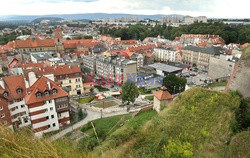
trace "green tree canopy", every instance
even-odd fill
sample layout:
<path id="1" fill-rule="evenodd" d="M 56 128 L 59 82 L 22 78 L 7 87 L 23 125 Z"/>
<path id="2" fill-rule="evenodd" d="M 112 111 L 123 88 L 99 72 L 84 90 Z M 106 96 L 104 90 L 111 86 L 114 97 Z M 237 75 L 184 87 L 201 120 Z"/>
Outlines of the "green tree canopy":
<path id="1" fill-rule="evenodd" d="M 134 83 L 127 81 L 129 82 L 124 83 L 122 87 L 122 101 L 123 103 L 127 103 L 128 106 L 130 103 L 134 103 L 136 98 L 139 96 L 139 92 L 137 87 Z"/>
<path id="2" fill-rule="evenodd" d="M 163 86 L 165 86 L 171 94 L 175 94 L 183 92 L 185 90 L 185 86 L 187 82 L 188 81 L 184 78 L 177 77 L 175 74 L 170 74 L 164 78 L 163 81 Z"/>

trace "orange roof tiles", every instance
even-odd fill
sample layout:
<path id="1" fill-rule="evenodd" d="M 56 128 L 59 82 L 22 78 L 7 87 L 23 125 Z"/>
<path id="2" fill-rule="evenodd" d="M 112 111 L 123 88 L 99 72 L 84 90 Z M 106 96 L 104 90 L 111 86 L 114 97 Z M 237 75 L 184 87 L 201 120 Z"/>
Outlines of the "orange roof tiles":
<path id="1" fill-rule="evenodd" d="M 16 40 L 15 43 L 15 48 L 30 48 L 45 47 L 55 47 L 55 43 L 53 39 L 42 39 L 44 40 L 38 39 L 40 38 L 36 36 L 34 40 L 33 41 L 31 37 L 26 40 Z"/>
<path id="2" fill-rule="evenodd" d="M 101 43 L 96 40 L 92 39 L 85 39 L 81 40 L 68 40 L 64 41 L 64 48 L 67 49 L 74 49 L 78 47 L 78 46 L 82 46 L 90 48 L 95 46 L 97 45 L 101 45 Z"/>
<path id="3" fill-rule="evenodd" d="M 53 81 L 45 77 L 41 77 L 30 87 L 28 91 L 28 95 L 25 96 L 25 101 L 27 105 L 35 103 L 40 102 L 57 98 L 66 97 L 68 96 L 68 93 L 66 92 Z M 37 94 L 35 93 L 40 92 L 42 93 L 46 90 L 50 91 L 50 94 L 47 96 L 44 95 L 44 94 L 39 98 L 35 95 Z M 52 92 L 53 89 L 56 89 L 57 91 L 57 93 L 53 95 Z M 50 84 L 50 88 L 49 86 L 48 84 Z"/>
<path id="4" fill-rule="evenodd" d="M 164 100 L 170 100 L 174 98 L 167 90 L 168 89 L 164 86 L 161 88 L 162 89 L 154 93 L 154 95 L 157 99 L 161 101 Z"/>
<path id="5" fill-rule="evenodd" d="M 137 44 L 137 40 L 116 40 L 112 42 L 111 45 L 120 45 L 118 44 L 127 45 L 133 45 Z"/>
<path id="6" fill-rule="evenodd" d="M 154 44 L 149 44 L 145 45 L 137 46 L 129 47 L 128 50 L 132 52 L 144 50 L 147 50 L 155 48 L 157 46 Z"/>
<path id="7" fill-rule="evenodd" d="M 26 93 L 26 89 L 24 77 L 22 75 L 18 75 L 16 76 L 7 76 L 3 78 L 4 84 L 5 82 L 5 88 L 9 95 L 10 99 L 17 99 L 22 98 L 24 97 Z M 23 92 L 20 94 L 17 93 L 17 89 L 20 88 L 21 88 Z"/>

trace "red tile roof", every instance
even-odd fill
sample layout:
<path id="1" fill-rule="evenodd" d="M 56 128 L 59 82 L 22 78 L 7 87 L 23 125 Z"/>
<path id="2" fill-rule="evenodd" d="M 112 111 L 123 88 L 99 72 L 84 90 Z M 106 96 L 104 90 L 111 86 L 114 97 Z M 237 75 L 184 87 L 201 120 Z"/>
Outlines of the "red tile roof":
<path id="1" fill-rule="evenodd" d="M 131 58 L 131 57 L 133 54 L 134 53 L 128 50 L 109 50 L 108 52 L 114 55 L 118 55 L 118 53 L 120 57 Z"/>
<path id="2" fill-rule="evenodd" d="M 120 45 L 118 44 L 125 45 L 133 45 L 137 44 L 137 40 L 115 40 L 110 44 L 113 45 Z"/>
<path id="3" fill-rule="evenodd" d="M 154 96 L 161 101 L 164 100 L 170 100 L 174 98 L 167 90 L 168 89 L 164 86 L 161 88 L 162 89 L 154 93 Z"/>
<path id="4" fill-rule="evenodd" d="M 90 48 L 95 46 L 97 45 L 101 45 L 101 43 L 96 40 L 92 39 L 84 39 L 82 40 L 68 40 L 64 41 L 64 48 L 67 49 L 75 49 L 79 46 L 82 46 Z"/>
<path id="5" fill-rule="evenodd" d="M 39 102 L 44 102 L 42 101 L 50 100 L 63 97 L 67 97 L 68 95 L 69 94 L 60 87 L 53 81 L 45 77 L 41 77 L 30 87 L 28 91 L 28 95 L 25 96 L 25 101 L 27 105 Z M 45 96 L 44 93 L 45 90 L 51 91 L 50 92 L 49 96 Z M 41 92 L 42 93 L 42 97 L 38 98 L 36 95 L 37 92 Z M 57 91 L 57 93 L 53 95 L 52 92 L 53 89 L 56 89 Z M 50 84 L 50 88 L 49 86 L 48 84 Z"/>
<path id="6" fill-rule="evenodd" d="M 26 89 L 24 77 L 22 75 L 18 75 L 16 76 L 7 76 L 3 78 L 3 80 L 5 84 L 5 89 L 8 93 L 9 97 L 12 101 L 12 99 L 16 99 L 23 98 L 24 97 L 26 93 Z M 17 93 L 17 89 L 19 88 L 22 89 L 22 93 L 20 94 Z"/>
<path id="7" fill-rule="evenodd" d="M 129 47 L 128 50 L 132 52 L 140 51 L 144 50 L 143 51 L 155 48 L 157 46 L 154 44 L 149 44 L 145 45 L 137 46 Z"/>
<path id="8" fill-rule="evenodd" d="M 55 43 L 53 39 L 40 39 L 37 35 L 33 41 L 31 35 L 28 39 L 24 40 L 16 40 L 15 43 L 15 48 L 32 48 L 47 47 L 55 47 Z"/>

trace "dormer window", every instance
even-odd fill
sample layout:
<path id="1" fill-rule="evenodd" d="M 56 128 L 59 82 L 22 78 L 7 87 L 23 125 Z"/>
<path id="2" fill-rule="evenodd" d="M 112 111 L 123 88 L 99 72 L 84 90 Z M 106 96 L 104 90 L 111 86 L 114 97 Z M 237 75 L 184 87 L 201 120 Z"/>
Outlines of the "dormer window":
<path id="1" fill-rule="evenodd" d="M 50 92 L 49 94 L 49 91 L 45 90 L 47 91 L 44 92 L 45 96 L 49 96 Z"/>
<path id="2" fill-rule="evenodd" d="M 55 89 L 53 89 L 52 92 L 53 95 L 57 94 L 57 90 Z"/>
<path id="3" fill-rule="evenodd" d="M 37 92 L 36 95 L 37 98 L 41 98 L 42 95 L 41 92 Z"/>
<path id="4" fill-rule="evenodd" d="M 4 97 L 8 97 L 8 93 L 6 92 L 4 92 L 3 95 Z"/>
<path id="5" fill-rule="evenodd" d="M 23 90 L 20 88 L 19 88 L 16 90 L 17 94 L 22 94 Z"/>

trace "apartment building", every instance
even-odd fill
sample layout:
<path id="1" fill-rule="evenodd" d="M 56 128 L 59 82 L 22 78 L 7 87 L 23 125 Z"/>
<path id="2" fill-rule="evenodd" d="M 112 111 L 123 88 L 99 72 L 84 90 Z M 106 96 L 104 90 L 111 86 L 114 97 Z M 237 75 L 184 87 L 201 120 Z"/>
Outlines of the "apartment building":
<path id="1" fill-rule="evenodd" d="M 207 17 L 205 16 L 198 16 L 197 19 L 198 22 L 201 23 L 199 22 L 206 23 L 207 23 Z"/>
<path id="2" fill-rule="evenodd" d="M 92 55 L 84 56 L 86 55 L 82 56 L 83 63 L 83 67 L 86 72 L 91 73 L 95 73 L 96 69 L 96 57 Z"/>
<path id="3" fill-rule="evenodd" d="M 1 97 L 1 106 L 5 107 L 3 109 L 3 110 L 8 113 L 1 114 L 0 114 L 2 119 L 7 118 L 1 123 L 9 125 L 12 124 L 14 128 L 17 128 L 26 126 L 31 124 L 29 116 L 29 111 L 24 99 L 24 98 L 26 94 L 26 88 L 27 84 L 22 75 L 17 75 L 19 76 L 9 76 L 5 77 L 0 81 L 1 87 L 2 96 Z M 5 115 L 4 117 L 2 116 Z"/>
<path id="4" fill-rule="evenodd" d="M 68 93 L 61 88 L 57 83 L 45 77 L 41 77 L 29 88 L 27 82 L 21 74 L 16 76 L 11 76 L 5 77 L 1 80 L 0 93 L 0 124 L 4 125 L 11 128 L 20 128 L 26 126 L 31 126 L 33 131 L 36 136 L 42 136 L 43 133 L 45 133 L 57 130 L 63 125 L 70 124 L 69 113 L 69 104 Z"/>
<path id="5" fill-rule="evenodd" d="M 35 135 L 40 136 L 44 133 L 45 133 L 57 130 L 62 126 L 68 124 L 70 124 L 69 111 L 69 106 L 68 93 L 66 92 L 54 82 L 45 77 L 41 77 L 27 90 L 27 94 L 25 97 L 25 101 L 29 109 L 29 113 L 33 131 L 34 131 Z"/>
<path id="6" fill-rule="evenodd" d="M 191 24 L 193 24 L 195 20 L 195 18 L 190 16 L 185 16 L 184 19 L 184 23 Z"/>
<path id="7" fill-rule="evenodd" d="M 177 52 L 176 50 L 172 48 L 158 47 L 156 48 L 154 48 L 154 50 L 155 60 L 159 62 L 174 61 L 175 61 Z"/>
<path id="8" fill-rule="evenodd" d="M 39 76 L 37 77 L 41 77 L 43 75 L 54 74 L 54 77 L 56 82 L 60 82 L 62 87 L 66 90 L 68 91 L 69 95 L 75 95 L 82 94 L 84 93 L 83 86 L 81 71 L 80 66 L 74 66 L 62 65 L 58 65 L 60 66 L 45 67 L 38 69 L 39 70 L 35 73 Z"/>
<path id="9" fill-rule="evenodd" d="M 127 82 L 128 79 L 137 73 L 137 65 L 136 61 L 129 60 L 124 58 L 122 58 L 115 56 L 103 57 L 105 56 L 97 56 L 96 61 L 96 72 L 97 76 L 99 76 L 103 78 L 107 81 L 114 81 L 114 83 L 123 84 L 121 83 Z"/>
<path id="10" fill-rule="evenodd" d="M 69 95 L 74 95 L 83 94 L 84 92 L 82 78 L 81 70 L 80 66 L 61 65 L 53 66 L 47 66 L 46 64 L 40 63 L 36 63 L 38 64 L 23 64 L 21 65 L 17 68 L 15 68 L 15 73 L 22 74 L 24 75 L 26 79 L 30 81 L 30 85 L 31 87 L 36 79 L 42 77 L 40 76 L 45 76 L 56 82 L 59 82 L 64 89 L 68 91 Z M 33 82 L 31 81 L 29 80 L 33 80 Z"/>
<path id="11" fill-rule="evenodd" d="M 221 54 L 223 54 L 226 52 L 220 47 L 215 47 L 203 48 L 192 46 L 187 46 L 183 48 L 183 63 L 194 66 L 196 66 L 202 69 L 207 70 L 208 70 L 209 66 L 210 57 L 215 56 L 217 56 Z"/>

